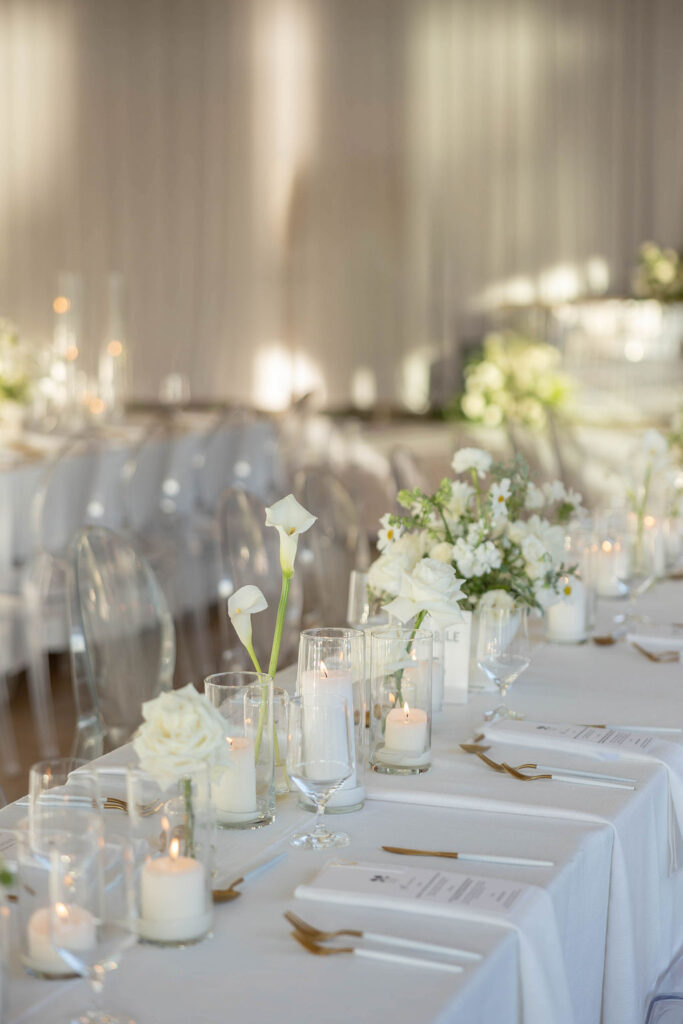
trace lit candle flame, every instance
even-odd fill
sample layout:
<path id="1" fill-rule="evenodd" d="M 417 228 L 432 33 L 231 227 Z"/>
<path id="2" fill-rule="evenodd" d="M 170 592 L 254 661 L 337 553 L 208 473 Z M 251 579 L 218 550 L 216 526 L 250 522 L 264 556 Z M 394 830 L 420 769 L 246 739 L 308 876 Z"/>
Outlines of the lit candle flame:
<path id="1" fill-rule="evenodd" d="M 603 551 L 607 553 L 608 553 L 612 551 L 612 545 L 609 541 L 605 540 L 606 541 L 603 541 L 601 546 Z"/>
<path id="2" fill-rule="evenodd" d="M 170 843 L 169 848 L 169 855 L 172 860 L 177 860 L 179 856 L 180 843 L 178 838 L 173 838 Z"/>
<path id="3" fill-rule="evenodd" d="M 329 674 L 325 663 L 322 659 L 320 662 L 320 672 L 323 678 L 328 678 Z"/>
<path id="4" fill-rule="evenodd" d="M 69 913 L 68 907 L 62 902 L 57 902 L 55 905 L 55 912 L 57 916 L 60 920 L 65 921 L 68 919 Z"/>
<path id="5" fill-rule="evenodd" d="M 166 816 L 162 816 L 161 821 L 161 827 L 164 832 L 168 831 L 170 827 L 170 823 L 168 818 Z"/>
<path id="6" fill-rule="evenodd" d="M 656 521 L 655 517 L 650 515 L 646 515 L 643 520 L 644 526 L 649 529 L 656 525 Z"/>
<path id="7" fill-rule="evenodd" d="M 405 701 L 403 706 L 404 714 L 407 721 L 409 717 L 409 706 L 407 701 Z"/>

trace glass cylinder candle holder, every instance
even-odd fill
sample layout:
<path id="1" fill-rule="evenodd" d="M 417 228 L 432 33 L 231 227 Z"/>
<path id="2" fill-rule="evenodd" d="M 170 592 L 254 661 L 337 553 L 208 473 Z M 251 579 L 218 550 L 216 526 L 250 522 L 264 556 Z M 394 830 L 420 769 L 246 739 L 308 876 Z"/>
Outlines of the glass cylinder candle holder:
<path id="1" fill-rule="evenodd" d="M 287 749 L 287 735 L 289 695 L 286 690 L 280 687 L 273 687 L 273 722 L 275 753 L 274 764 L 274 779 L 275 797 L 283 796 L 290 792 L 290 782 L 286 767 Z"/>
<path id="2" fill-rule="evenodd" d="M 131 836 L 134 840 L 137 859 L 136 886 L 139 937 L 144 941 L 165 946 L 179 946 L 198 942 L 210 932 L 213 919 L 211 883 L 215 842 L 215 813 L 211 800 L 211 780 L 208 766 L 194 762 L 168 778 L 153 776 L 142 769 L 129 768 L 127 774 L 127 797 Z"/>
<path id="3" fill-rule="evenodd" d="M 212 675 L 205 679 L 205 696 L 219 710 L 225 721 L 226 743 L 223 755 L 212 769 L 211 788 L 217 823 L 222 828 L 250 829 L 270 824 L 274 820 L 275 812 L 274 770 L 276 757 L 279 753 L 279 739 L 274 727 L 272 678 L 264 674 L 237 671 Z"/>
<path id="4" fill-rule="evenodd" d="M 566 575 L 559 579 L 557 592 L 545 607 L 544 612 L 545 631 L 546 639 L 553 643 L 568 644 L 576 644 L 585 642 L 588 635 L 589 592 L 587 587 L 579 577 Z"/>
<path id="5" fill-rule="evenodd" d="M 56 979 L 73 977 L 78 973 L 73 965 L 63 958 L 53 945 L 51 929 L 51 905 L 50 870 L 54 851 L 65 857 L 88 851 L 94 860 L 102 840 L 102 820 L 98 812 L 69 815 L 59 811 L 54 814 L 43 813 L 39 820 L 25 818 L 15 829 L 16 851 L 16 882 L 19 941 L 21 960 L 27 972 L 43 978 Z M 81 952 L 95 943 L 96 920 L 76 899 L 69 904 L 71 930 L 68 939 L 74 953 Z"/>
<path id="6" fill-rule="evenodd" d="M 371 633 L 371 662 L 370 683 L 371 691 L 370 762 L 374 771 L 386 774 L 417 774 L 427 771 L 431 765 L 433 635 L 431 631 L 389 627 Z"/>
<path id="7" fill-rule="evenodd" d="M 351 752 L 353 773 L 331 797 L 326 807 L 326 813 L 343 813 L 359 809 L 364 805 L 365 791 L 363 781 L 367 750 L 365 722 L 368 703 L 367 698 L 365 647 L 365 636 L 362 630 L 350 628 L 323 627 L 305 630 L 300 634 L 297 683 L 297 695 L 323 702 L 328 697 L 336 696 L 346 698 L 351 718 L 353 748 Z"/>

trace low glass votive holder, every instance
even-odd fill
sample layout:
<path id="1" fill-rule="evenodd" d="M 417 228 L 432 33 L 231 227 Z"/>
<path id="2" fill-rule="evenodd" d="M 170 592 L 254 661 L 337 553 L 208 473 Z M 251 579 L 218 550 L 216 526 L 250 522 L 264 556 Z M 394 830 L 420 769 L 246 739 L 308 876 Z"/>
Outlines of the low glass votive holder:
<path id="1" fill-rule="evenodd" d="M 361 809 L 366 798 L 363 777 L 366 760 L 366 731 L 364 725 L 366 720 L 367 700 L 365 647 L 365 635 L 361 629 L 335 627 L 323 627 L 304 630 L 300 635 L 296 691 L 299 696 L 322 703 L 327 699 L 340 697 L 346 700 L 351 718 L 353 773 L 332 795 L 326 805 L 326 813 L 345 813 Z M 302 797 L 303 806 L 311 806 L 307 800 Z"/>
<path id="2" fill-rule="evenodd" d="M 127 774 L 127 796 L 130 831 L 137 854 L 136 890 L 139 938 L 143 941 L 164 946 L 180 946 L 198 942 L 210 932 L 213 920 L 213 903 L 211 887 L 215 841 L 215 813 L 211 800 L 211 781 L 208 766 L 192 762 L 171 780 L 160 779 L 141 769 L 129 768 Z"/>
<path id="3" fill-rule="evenodd" d="M 429 630 L 390 627 L 371 633 L 370 701 L 371 705 L 370 736 L 370 763 L 373 770 L 385 774 L 420 774 L 431 768 L 431 749 L 433 634 Z"/>
<path id="4" fill-rule="evenodd" d="M 274 726 L 273 707 L 274 691 L 272 678 L 264 674 L 237 671 L 215 674 L 205 679 L 205 695 L 225 719 L 226 743 L 223 755 L 213 767 L 211 774 L 211 792 L 218 826 L 222 828 L 251 829 L 271 824 L 275 816 L 275 784 L 274 779 L 276 747 L 280 743 Z"/>
<path id="5" fill-rule="evenodd" d="M 88 853 L 94 864 L 102 839 L 102 824 L 99 812 L 68 815 L 59 811 L 52 814 L 42 814 L 39 821 L 27 818 L 20 822 L 15 830 L 16 850 L 16 887 L 20 958 L 28 974 L 49 979 L 73 978 L 78 973 L 74 966 L 66 961 L 53 946 L 51 912 L 52 898 L 50 884 L 52 859 L 55 852 L 65 857 L 76 854 Z M 76 953 L 94 945 L 96 922 L 86 909 L 75 902 L 70 907 L 70 947 Z"/>

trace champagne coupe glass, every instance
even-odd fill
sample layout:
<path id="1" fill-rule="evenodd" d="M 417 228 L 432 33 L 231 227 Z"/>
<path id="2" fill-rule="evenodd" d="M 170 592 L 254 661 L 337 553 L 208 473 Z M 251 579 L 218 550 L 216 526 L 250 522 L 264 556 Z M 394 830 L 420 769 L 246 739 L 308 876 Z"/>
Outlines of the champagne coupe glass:
<path id="1" fill-rule="evenodd" d="M 348 702 L 341 696 L 331 694 L 322 696 L 298 696 L 290 699 L 288 714 L 288 734 L 287 767 L 290 778 L 301 791 L 316 807 L 316 818 L 312 829 L 296 835 L 290 841 L 293 846 L 316 850 L 348 845 L 349 837 L 344 833 L 331 833 L 322 821 L 326 805 L 332 795 L 353 773 L 351 729 Z"/>
<path id="2" fill-rule="evenodd" d="M 135 888 L 134 881 L 135 859 L 130 839 L 121 835 L 98 837 L 94 843 L 91 836 L 71 835 L 67 841 L 53 847 L 50 862 L 50 939 L 55 950 L 73 971 L 90 981 L 92 1008 L 70 1015 L 68 1024 L 136 1024 L 128 1014 L 118 1015 L 102 1009 L 99 1004 L 106 974 L 117 967 L 121 956 L 137 940 Z"/>
<path id="3" fill-rule="evenodd" d="M 487 721 L 494 721 L 500 718 L 521 719 L 524 715 L 509 708 L 506 703 L 506 695 L 509 688 L 517 678 L 530 664 L 530 648 L 528 636 L 528 609 L 526 605 L 516 604 L 508 608 L 481 608 L 477 648 L 477 661 L 479 666 L 497 686 L 500 692 L 501 702 L 497 707 L 486 712 L 483 718 Z"/>

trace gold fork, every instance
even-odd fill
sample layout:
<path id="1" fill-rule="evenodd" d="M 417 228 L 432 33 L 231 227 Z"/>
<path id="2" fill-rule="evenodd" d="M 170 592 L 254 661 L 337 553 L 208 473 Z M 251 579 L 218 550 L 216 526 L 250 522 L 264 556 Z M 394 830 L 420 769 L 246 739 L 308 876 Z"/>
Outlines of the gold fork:
<path id="1" fill-rule="evenodd" d="M 302 947 L 312 954 L 320 956 L 333 956 L 343 954 L 350 954 L 373 960 L 380 960 L 396 964 L 411 965 L 444 971 L 450 973 L 461 973 L 464 969 L 461 965 L 396 954 L 377 950 L 372 950 L 354 946 L 344 947 L 328 947 L 320 945 L 299 931 L 293 931 L 291 934 Z"/>
<path id="2" fill-rule="evenodd" d="M 498 773 L 503 774 L 508 774 L 519 780 L 528 781 L 532 781 L 538 779 L 549 779 L 553 777 L 549 774 L 523 775 L 519 768 L 531 766 L 526 765 L 521 765 L 515 768 L 505 763 L 500 763 L 493 760 L 477 749 L 475 753 L 484 763 Z"/>
<path id="3" fill-rule="evenodd" d="M 105 797 L 103 805 L 104 809 L 118 809 L 126 813 L 128 812 L 128 802 L 120 798 L 112 797 Z M 147 804 L 142 804 L 137 807 L 137 813 L 143 817 L 152 815 L 158 812 L 163 805 L 163 801 L 159 801 L 151 802 Z"/>

